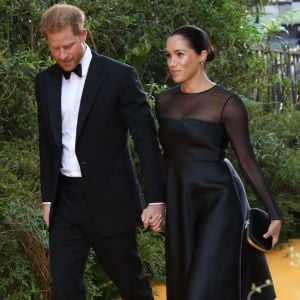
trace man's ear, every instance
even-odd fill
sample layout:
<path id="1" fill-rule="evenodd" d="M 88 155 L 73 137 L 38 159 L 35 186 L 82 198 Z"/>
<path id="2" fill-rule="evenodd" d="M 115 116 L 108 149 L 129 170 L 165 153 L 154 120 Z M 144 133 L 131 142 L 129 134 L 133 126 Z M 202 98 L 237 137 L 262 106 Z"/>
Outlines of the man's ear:
<path id="1" fill-rule="evenodd" d="M 87 30 L 85 28 L 81 28 L 83 29 L 80 29 L 80 36 L 83 43 L 86 41 L 87 37 Z"/>

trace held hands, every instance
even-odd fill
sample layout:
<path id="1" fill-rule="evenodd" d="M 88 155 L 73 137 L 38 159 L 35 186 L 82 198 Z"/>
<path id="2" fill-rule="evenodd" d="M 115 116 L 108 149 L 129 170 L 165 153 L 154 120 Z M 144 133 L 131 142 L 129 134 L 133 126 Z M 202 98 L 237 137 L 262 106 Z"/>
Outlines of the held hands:
<path id="1" fill-rule="evenodd" d="M 280 220 L 271 220 L 271 224 L 269 226 L 268 230 L 263 236 L 264 238 L 268 238 L 268 237 L 272 236 L 272 247 L 274 247 L 278 241 L 282 225 L 282 221 Z"/>
<path id="2" fill-rule="evenodd" d="M 155 232 L 160 232 L 162 229 L 163 224 L 164 226 L 165 214 L 165 204 L 151 204 L 153 205 L 148 205 L 143 211 L 141 218 L 144 225 L 145 230 L 149 227 Z"/>

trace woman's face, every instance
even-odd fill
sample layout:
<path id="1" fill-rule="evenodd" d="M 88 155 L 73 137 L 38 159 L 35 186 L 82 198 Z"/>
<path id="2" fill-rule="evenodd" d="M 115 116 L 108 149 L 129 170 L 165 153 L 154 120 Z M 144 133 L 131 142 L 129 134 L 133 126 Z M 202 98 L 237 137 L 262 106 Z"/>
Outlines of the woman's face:
<path id="1" fill-rule="evenodd" d="M 190 47 L 186 39 L 180 35 L 175 35 L 168 38 L 166 45 L 166 50 L 167 62 L 169 70 L 174 82 L 179 83 L 186 83 L 196 78 L 203 70 L 200 63 L 204 60 L 202 59 L 201 54 L 197 54 L 194 49 Z"/>

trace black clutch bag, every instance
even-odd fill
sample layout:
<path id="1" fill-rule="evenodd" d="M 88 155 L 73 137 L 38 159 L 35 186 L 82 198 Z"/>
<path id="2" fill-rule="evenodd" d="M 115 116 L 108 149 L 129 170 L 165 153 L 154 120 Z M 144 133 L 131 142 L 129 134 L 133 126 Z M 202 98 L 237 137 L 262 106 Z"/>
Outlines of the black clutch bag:
<path id="1" fill-rule="evenodd" d="M 248 219 L 245 226 L 246 230 L 246 237 L 247 241 L 251 246 L 257 250 L 264 252 L 269 252 L 272 248 L 272 237 L 267 238 L 267 239 L 262 236 L 267 232 L 267 231 L 270 224 L 270 219 L 267 213 L 264 211 L 258 208 L 252 208 L 249 210 Z"/>

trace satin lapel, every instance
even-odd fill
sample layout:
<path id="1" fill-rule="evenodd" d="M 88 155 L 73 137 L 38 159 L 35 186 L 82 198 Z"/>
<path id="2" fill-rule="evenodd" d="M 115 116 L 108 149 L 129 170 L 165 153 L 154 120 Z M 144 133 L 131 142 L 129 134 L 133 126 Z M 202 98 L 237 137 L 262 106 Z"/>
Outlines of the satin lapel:
<path id="1" fill-rule="evenodd" d="M 76 139 L 77 142 L 79 138 L 81 133 L 84 126 L 85 121 L 87 117 L 92 105 L 100 91 L 105 79 L 106 73 L 103 69 L 100 57 L 93 53 L 93 57 L 91 61 L 84 88 L 83 91 L 80 106 L 78 119 Z"/>
<path id="2" fill-rule="evenodd" d="M 47 84 L 47 93 L 48 101 L 49 115 L 50 125 L 56 145 L 60 153 L 62 146 L 62 127 L 61 104 L 61 91 L 62 81 L 61 74 L 58 70 L 58 68 L 53 68 L 51 73 L 49 77 L 50 78 Z"/>

